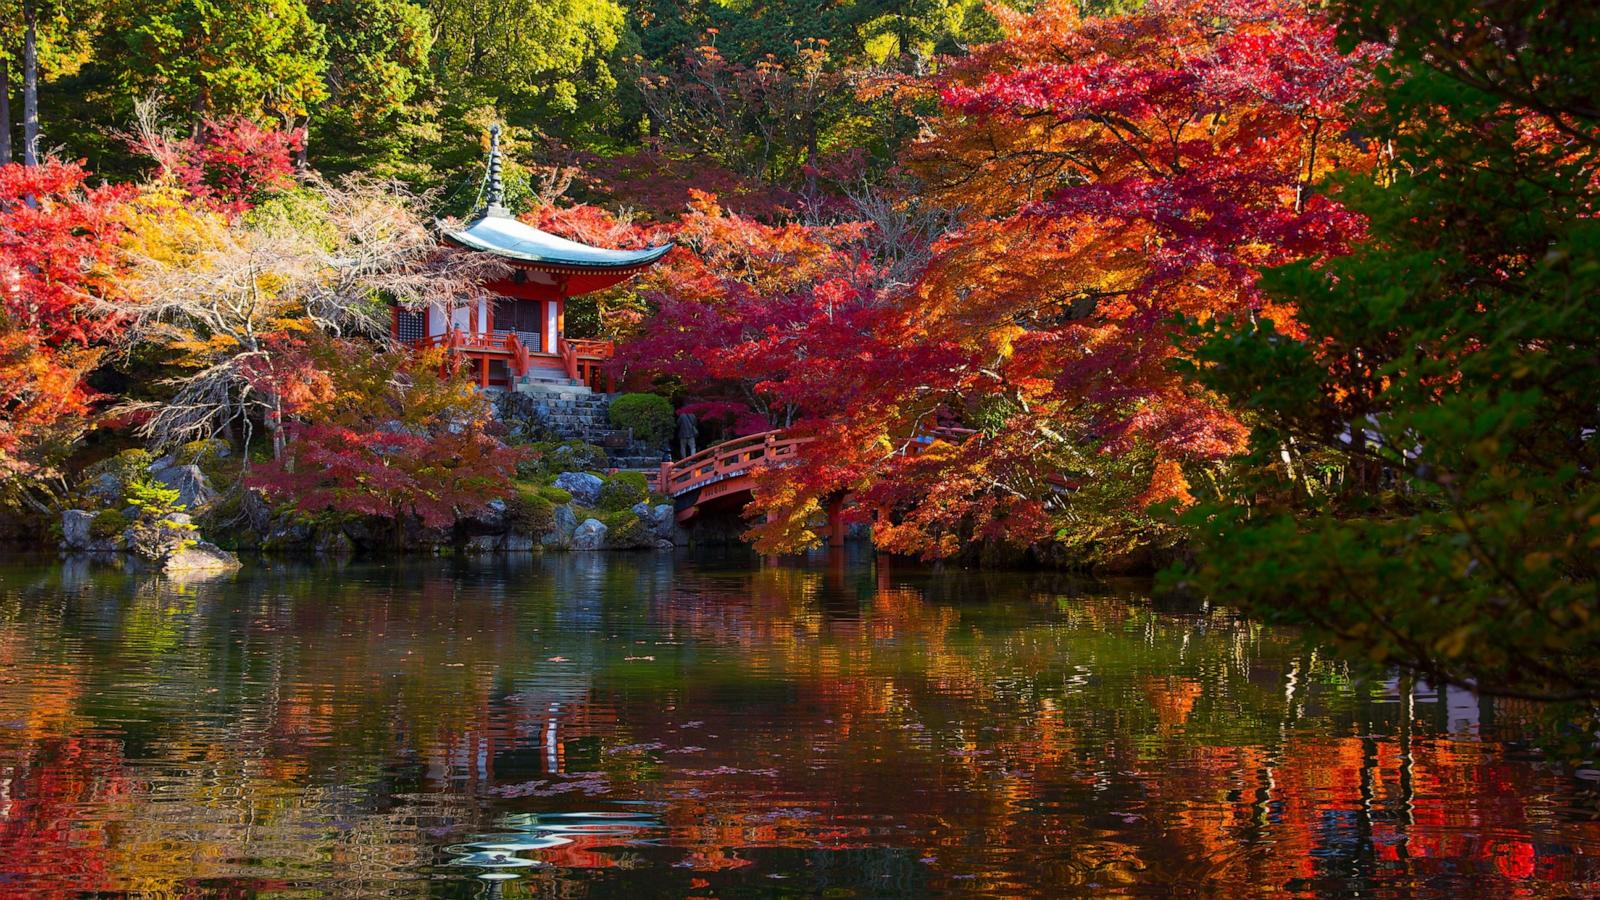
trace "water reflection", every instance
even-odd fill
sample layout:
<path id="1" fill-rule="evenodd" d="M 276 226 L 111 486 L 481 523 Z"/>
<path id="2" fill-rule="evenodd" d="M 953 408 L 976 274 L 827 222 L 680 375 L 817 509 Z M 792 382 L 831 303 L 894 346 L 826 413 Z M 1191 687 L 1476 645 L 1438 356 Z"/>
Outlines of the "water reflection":
<path id="1" fill-rule="evenodd" d="M 0 566 L 0 895 L 53 896 L 95 891 L 365 896 L 717 895 L 1154 894 L 1271 888 L 1301 895 L 1586 895 L 1600 884 L 1600 835 L 1573 780 L 1517 745 L 1526 710 L 1399 678 L 1362 682 L 1343 663 L 1217 608 L 1152 606 L 1139 584 L 1089 585 L 1054 576 L 947 572 L 839 558 L 777 564 L 743 557 L 576 555 L 317 567 L 263 565 L 226 580 L 183 584 L 51 563 Z"/>

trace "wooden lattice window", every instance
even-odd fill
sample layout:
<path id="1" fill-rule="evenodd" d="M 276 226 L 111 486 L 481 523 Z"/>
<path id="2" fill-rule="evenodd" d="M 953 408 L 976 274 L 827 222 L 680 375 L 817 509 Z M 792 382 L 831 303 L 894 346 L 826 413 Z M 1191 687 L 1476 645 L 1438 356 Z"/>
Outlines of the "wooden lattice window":
<path id="1" fill-rule="evenodd" d="M 412 342 L 421 340 L 427 337 L 426 319 L 427 315 L 425 311 L 416 311 L 401 309 L 398 311 L 397 328 L 397 339 L 403 342 Z"/>

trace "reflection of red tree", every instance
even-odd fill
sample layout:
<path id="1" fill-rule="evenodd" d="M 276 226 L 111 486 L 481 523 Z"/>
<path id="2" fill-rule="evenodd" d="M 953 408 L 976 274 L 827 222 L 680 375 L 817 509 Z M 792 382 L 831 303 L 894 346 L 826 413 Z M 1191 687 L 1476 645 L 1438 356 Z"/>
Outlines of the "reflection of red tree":
<path id="1" fill-rule="evenodd" d="M 33 746 L 19 765 L 9 767 L 9 799 L 0 818 L 0 866 L 9 889 L 41 897 L 76 896 L 84 892 L 113 889 L 108 849 L 112 841 L 101 818 L 87 812 L 130 792 L 119 743 L 103 738 L 68 737 L 43 739 Z"/>

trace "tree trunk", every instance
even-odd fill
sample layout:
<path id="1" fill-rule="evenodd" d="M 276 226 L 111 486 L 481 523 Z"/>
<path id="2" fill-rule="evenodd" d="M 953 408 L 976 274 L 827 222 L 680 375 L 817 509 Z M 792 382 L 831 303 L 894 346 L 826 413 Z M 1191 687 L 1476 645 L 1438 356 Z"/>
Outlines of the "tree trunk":
<path id="1" fill-rule="evenodd" d="M 12 147 L 12 129 L 9 94 L 10 88 L 8 62 L 0 61 L 0 165 L 10 164 L 13 160 Z"/>
<path id="2" fill-rule="evenodd" d="M 38 165 L 38 156 L 39 130 L 37 89 L 38 85 L 37 58 L 37 6 L 34 0 L 24 0 L 23 11 L 25 26 L 23 56 L 23 137 L 22 158 L 24 165 Z"/>
<path id="3" fill-rule="evenodd" d="M 308 112 L 300 131 L 300 144 L 296 159 L 296 168 L 299 173 L 304 174 L 309 170 L 309 128 L 310 116 Z"/>

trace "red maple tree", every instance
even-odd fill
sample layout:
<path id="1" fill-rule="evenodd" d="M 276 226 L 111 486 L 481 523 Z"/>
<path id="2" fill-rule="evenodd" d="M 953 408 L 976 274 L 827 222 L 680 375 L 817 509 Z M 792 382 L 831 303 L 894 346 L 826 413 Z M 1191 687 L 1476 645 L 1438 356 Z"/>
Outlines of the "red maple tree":
<path id="1" fill-rule="evenodd" d="M 796 225 L 793 238 L 828 246 L 821 268 L 767 253 L 793 285 L 779 289 L 750 276 L 749 246 L 775 251 L 787 237 L 741 224 L 728 253 L 685 240 L 700 259 L 676 258 L 660 277 L 657 317 L 622 353 L 627 362 L 696 386 L 741 378 L 754 408 L 789 410 L 781 421 L 812 437 L 804 464 L 769 473 L 752 509 L 765 521 L 753 531 L 764 549 L 782 550 L 813 541 L 816 512 L 828 498 L 849 491 L 880 516 L 877 541 L 888 549 L 941 557 L 993 539 L 1023 545 L 1072 530 L 1092 557 L 1126 556 L 1156 530 L 1142 509 L 1151 502 L 1187 502 L 1207 466 L 1239 450 L 1246 432 L 1233 411 L 1185 382 L 1172 365 L 1181 354 L 1175 318 L 1268 315 L 1292 330 L 1293 310 L 1272 309 L 1256 285 L 1261 268 L 1341 252 L 1362 234 L 1363 222 L 1318 189 L 1331 169 L 1368 165 L 1373 151 L 1354 140 L 1347 116 L 1368 82 L 1374 47 L 1340 53 L 1331 24 L 1317 12 L 1282 0 L 1157 0 L 1131 14 L 1083 19 L 1071 2 L 1046 2 L 1028 15 L 997 10 L 1007 37 L 944 65 L 937 76 L 898 80 L 892 87 L 938 110 L 904 160 L 931 200 L 962 212 L 914 283 L 903 288 L 856 274 L 875 257 Z M 715 236 L 734 225 L 727 217 L 708 215 L 700 230 Z M 971 429 L 963 440 L 925 441 L 948 425 Z"/>
<path id="2" fill-rule="evenodd" d="M 488 403 L 465 378 L 449 372 L 439 351 L 415 355 L 403 349 L 377 352 L 362 342 L 316 337 L 279 353 L 281 363 L 259 377 L 285 399 L 287 441 L 281 457 L 257 467 L 246 483 L 289 501 L 306 513 L 333 512 L 390 519 L 398 530 L 412 516 L 429 528 L 445 527 L 460 517 L 481 512 L 489 501 L 507 496 L 519 454 L 490 433 L 493 424 Z"/>
<path id="3" fill-rule="evenodd" d="M 117 288 L 117 242 L 125 228 L 122 203 L 135 192 L 129 187 L 90 187 L 82 165 L 51 159 L 38 166 L 7 165 L 0 168 L 0 480 L 29 485 L 21 494 L 31 496 L 44 479 L 57 475 L 56 467 L 82 429 L 93 398 L 83 379 L 99 358 L 98 347 L 114 336 L 118 321 L 102 312 L 96 301 Z"/>

